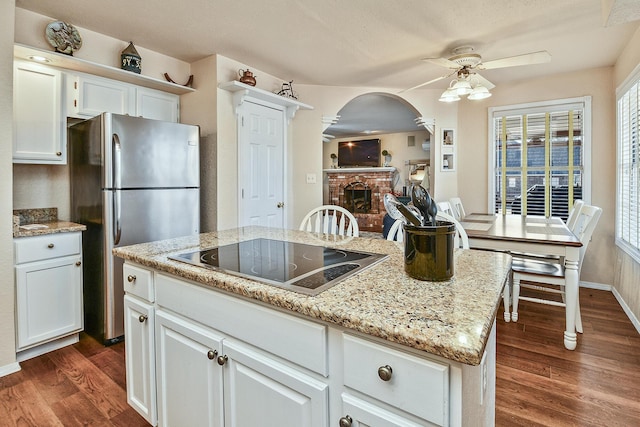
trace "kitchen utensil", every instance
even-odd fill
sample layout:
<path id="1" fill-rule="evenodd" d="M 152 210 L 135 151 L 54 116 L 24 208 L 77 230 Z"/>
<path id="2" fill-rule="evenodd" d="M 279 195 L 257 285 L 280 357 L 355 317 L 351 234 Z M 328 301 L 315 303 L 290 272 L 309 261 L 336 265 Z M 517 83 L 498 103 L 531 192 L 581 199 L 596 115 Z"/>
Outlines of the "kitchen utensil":
<path id="1" fill-rule="evenodd" d="M 395 220 L 400 219 L 404 219 L 404 217 L 399 211 L 396 207 L 394 203 L 400 203 L 396 197 L 396 196 L 391 193 L 386 193 L 383 197 L 384 206 L 387 212 L 391 218 Z"/>
<path id="2" fill-rule="evenodd" d="M 407 222 L 415 226 L 422 226 L 422 221 L 402 203 L 397 201 L 390 201 L 402 215 Z"/>
<path id="3" fill-rule="evenodd" d="M 409 209 L 421 222 L 422 223 L 424 219 L 422 214 L 421 213 L 415 206 L 411 205 L 407 205 L 407 209 Z"/>
<path id="4" fill-rule="evenodd" d="M 429 209 L 431 202 L 431 198 L 428 192 L 420 185 L 413 185 L 411 189 L 411 196 L 413 205 L 422 213 L 423 219 L 423 224 L 421 225 L 426 225 L 427 222 L 430 222 L 429 217 Z"/>
<path id="5" fill-rule="evenodd" d="M 431 202 L 428 209 L 430 220 L 430 225 L 436 225 L 436 220 L 438 209 L 436 201 L 433 199 L 431 199 Z"/>

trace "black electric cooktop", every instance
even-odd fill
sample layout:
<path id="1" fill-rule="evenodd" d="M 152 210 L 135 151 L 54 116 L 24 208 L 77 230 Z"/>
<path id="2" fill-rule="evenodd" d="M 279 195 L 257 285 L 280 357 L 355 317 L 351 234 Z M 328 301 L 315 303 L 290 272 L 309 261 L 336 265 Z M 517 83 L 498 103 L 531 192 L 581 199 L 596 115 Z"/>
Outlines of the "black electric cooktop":
<path id="1" fill-rule="evenodd" d="M 387 255 L 362 252 L 262 238 L 250 240 L 199 251 L 184 253 L 170 257 L 171 259 L 240 276 L 309 295 L 316 295 L 343 280 L 385 259 Z"/>

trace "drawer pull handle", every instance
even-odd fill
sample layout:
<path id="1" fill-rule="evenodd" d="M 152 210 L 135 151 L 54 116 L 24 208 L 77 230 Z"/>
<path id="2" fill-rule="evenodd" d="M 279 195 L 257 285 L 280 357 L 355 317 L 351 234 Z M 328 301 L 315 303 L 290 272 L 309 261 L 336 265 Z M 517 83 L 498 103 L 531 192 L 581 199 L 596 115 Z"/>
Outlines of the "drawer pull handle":
<path id="1" fill-rule="evenodd" d="M 135 281 L 136 280 L 136 276 L 134 275 L 128 275 L 127 277 L 127 281 L 131 283 Z"/>
<path id="2" fill-rule="evenodd" d="M 140 315 L 138 319 L 140 323 L 144 323 L 148 318 L 148 316 L 146 315 Z"/>
<path id="3" fill-rule="evenodd" d="M 228 359 L 228 356 L 226 355 L 222 356 L 218 356 L 217 361 L 217 363 L 221 366 L 225 365 Z"/>
<path id="4" fill-rule="evenodd" d="M 210 360 L 214 360 L 216 357 L 218 353 L 216 350 L 209 350 L 207 354 L 208 359 Z"/>
<path id="5" fill-rule="evenodd" d="M 339 426 L 342 427 L 351 427 L 352 425 L 353 419 L 348 415 L 345 416 L 340 418 L 339 422 Z"/>
<path id="6" fill-rule="evenodd" d="M 52 248 L 54 248 L 54 244 L 52 243 L 50 243 L 46 246 L 51 249 Z"/>
<path id="7" fill-rule="evenodd" d="M 75 264 L 76 266 L 80 266 L 81 265 L 81 261 L 77 261 Z"/>
<path id="8" fill-rule="evenodd" d="M 378 375 L 382 381 L 390 381 L 392 377 L 392 369 L 389 365 L 385 365 L 378 368 Z"/>

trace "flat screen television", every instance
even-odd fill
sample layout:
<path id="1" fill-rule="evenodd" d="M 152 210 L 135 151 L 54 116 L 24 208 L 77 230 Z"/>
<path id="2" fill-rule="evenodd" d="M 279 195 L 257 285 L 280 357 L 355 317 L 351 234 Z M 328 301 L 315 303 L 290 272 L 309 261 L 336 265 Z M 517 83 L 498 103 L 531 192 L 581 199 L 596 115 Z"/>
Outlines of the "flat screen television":
<path id="1" fill-rule="evenodd" d="M 380 139 L 369 139 L 365 140 L 345 141 L 338 142 L 338 167 L 376 167 L 380 166 L 381 150 L 381 143 Z"/>

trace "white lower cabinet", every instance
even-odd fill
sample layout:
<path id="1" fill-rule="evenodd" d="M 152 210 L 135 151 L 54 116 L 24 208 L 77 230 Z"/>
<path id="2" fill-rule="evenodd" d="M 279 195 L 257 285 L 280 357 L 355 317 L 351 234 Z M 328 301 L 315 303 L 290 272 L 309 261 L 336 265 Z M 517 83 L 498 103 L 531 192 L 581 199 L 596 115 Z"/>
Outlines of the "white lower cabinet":
<path id="1" fill-rule="evenodd" d="M 16 331 L 18 360 L 24 360 L 52 350 L 70 342 L 60 341 L 66 337 L 77 342 L 77 333 L 83 329 L 82 278 L 81 232 L 18 238 L 14 239 L 16 294 Z"/>
<path id="2" fill-rule="evenodd" d="M 161 426 L 262 427 L 294 426 L 299 427 L 394 427 L 492 425 L 494 400 L 487 393 L 484 406 L 481 401 L 481 367 L 464 365 L 435 356 L 431 356 L 336 327 L 305 319 L 204 286 L 127 262 L 124 268 L 125 279 L 127 392 L 130 404 L 152 424 Z M 486 350 L 495 356 L 495 325 Z M 145 302 L 139 298 L 148 298 L 153 301 Z"/>
<path id="3" fill-rule="evenodd" d="M 268 427 L 293 426 L 300 427 L 325 427 L 329 425 L 328 416 L 328 385 L 304 373 L 260 352 L 241 342 L 225 340 L 223 345 L 224 351 L 222 357 L 226 360 L 224 376 L 225 388 L 225 422 L 227 427 L 259 426 Z"/>
<path id="4" fill-rule="evenodd" d="M 154 308 L 152 304 L 128 294 L 124 298 L 124 319 L 126 343 L 125 348 L 127 395 L 127 402 L 144 418 L 152 425 L 156 425 L 157 421 L 155 351 L 155 321 Z M 125 268 L 125 278 L 127 273 Z"/>
<path id="5" fill-rule="evenodd" d="M 185 426 L 224 427 L 223 408 L 223 372 L 218 362 L 218 356 L 222 354 L 222 337 L 209 330 L 170 313 L 158 310 L 156 314 L 157 346 L 156 344 L 158 407 L 158 424 L 162 426 Z"/>

